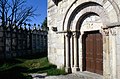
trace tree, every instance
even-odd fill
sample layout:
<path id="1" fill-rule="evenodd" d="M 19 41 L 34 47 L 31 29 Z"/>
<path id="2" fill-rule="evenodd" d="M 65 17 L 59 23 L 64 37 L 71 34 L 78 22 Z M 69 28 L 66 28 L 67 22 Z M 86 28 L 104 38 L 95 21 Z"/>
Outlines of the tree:
<path id="1" fill-rule="evenodd" d="M 1 25 L 4 26 L 8 25 L 8 24 L 12 25 L 17 24 L 15 25 L 20 26 L 28 21 L 31 21 L 30 18 L 31 17 L 37 16 L 36 15 L 35 13 L 34 15 L 35 9 L 34 10 L 32 6 L 26 6 L 25 3 L 26 5 L 26 0 L 0 0 L 0 17 Z"/>
<path id="2" fill-rule="evenodd" d="M 47 26 L 47 16 L 42 24 L 41 28 L 46 31 L 48 31 L 49 30 Z"/>

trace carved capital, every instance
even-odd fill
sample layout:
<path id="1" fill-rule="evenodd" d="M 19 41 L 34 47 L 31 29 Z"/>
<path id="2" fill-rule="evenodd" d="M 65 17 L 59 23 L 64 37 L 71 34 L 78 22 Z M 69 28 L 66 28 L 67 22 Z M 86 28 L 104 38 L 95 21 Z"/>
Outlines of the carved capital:
<path id="1" fill-rule="evenodd" d="M 104 29 L 103 31 L 103 35 L 108 36 L 109 36 L 109 29 Z"/>
<path id="2" fill-rule="evenodd" d="M 116 28 L 112 28 L 111 27 L 110 32 L 114 37 L 117 33 L 117 32 Z"/>
<path id="3" fill-rule="evenodd" d="M 75 38 L 79 38 L 80 34 L 81 33 L 76 31 L 73 35 L 74 35 Z"/>
<path id="4" fill-rule="evenodd" d="M 66 37 L 70 38 L 72 36 L 72 32 L 67 32 Z"/>

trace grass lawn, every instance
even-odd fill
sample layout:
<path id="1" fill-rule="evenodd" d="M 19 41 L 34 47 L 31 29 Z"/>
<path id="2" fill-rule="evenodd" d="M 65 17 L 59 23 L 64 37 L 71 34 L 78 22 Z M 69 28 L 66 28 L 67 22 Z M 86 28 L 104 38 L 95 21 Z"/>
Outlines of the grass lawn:
<path id="1" fill-rule="evenodd" d="M 54 75 L 65 74 L 65 73 L 64 69 L 60 69 L 62 70 L 56 68 L 56 66 L 49 63 L 47 57 L 41 57 L 43 58 L 39 57 L 35 58 L 34 56 L 34 58 L 30 57 L 31 58 L 27 57 L 29 58 L 17 58 L 1 61 L 0 62 L 0 79 L 31 79 L 33 78 L 29 75 L 27 74 L 34 73 L 47 73 L 47 75 Z"/>

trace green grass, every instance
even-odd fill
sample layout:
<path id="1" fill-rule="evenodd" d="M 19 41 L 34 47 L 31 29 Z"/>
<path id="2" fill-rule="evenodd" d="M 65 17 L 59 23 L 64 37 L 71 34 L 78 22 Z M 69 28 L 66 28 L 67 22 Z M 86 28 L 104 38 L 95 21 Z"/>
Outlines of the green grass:
<path id="1" fill-rule="evenodd" d="M 6 60 L 0 62 L 0 79 L 31 79 L 33 78 L 29 75 L 27 74 L 34 73 L 47 73 L 47 75 L 56 75 L 65 74 L 65 73 L 64 69 L 57 69 L 56 66 L 49 63 L 47 57 L 39 58 L 39 57 L 37 58 L 17 58 Z"/>

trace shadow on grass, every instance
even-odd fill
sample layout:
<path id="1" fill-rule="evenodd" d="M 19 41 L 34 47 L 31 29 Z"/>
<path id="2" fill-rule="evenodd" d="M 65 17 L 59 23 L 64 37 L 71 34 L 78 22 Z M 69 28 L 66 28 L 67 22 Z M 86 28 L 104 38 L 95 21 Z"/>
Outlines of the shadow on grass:
<path id="1" fill-rule="evenodd" d="M 29 69 L 24 67 L 14 66 L 16 67 L 13 67 L 9 69 L 2 71 L 0 71 L 0 79 L 32 79 L 32 77 L 30 76 L 26 76 L 22 73 L 25 72 Z"/>
<path id="2" fill-rule="evenodd" d="M 66 73 L 64 71 L 64 70 L 57 69 L 57 66 L 53 65 L 49 63 L 46 56 L 45 55 L 41 55 L 43 56 L 37 54 L 37 55 L 22 57 L 10 59 L 6 60 L 0 61 L 0 79 L 32 79 L 32 77 L 27 74 L 34 73 L 47 73 L 47 75 L 57 75 Z"/>
<path id="3" fill-rule="evenodd" d="M 64 69 L 65 68 L 61 69 L 57 69 L 57 66 L 55 65 L 50 64 L 44 67 L 40 68 L 39 68 L 28 70 L 28 72 L 35 73 L 47 73 L 48 77 L 50 75 L 66 75 L 67 74 Z"/>
<path id="4" fill-rule="evenodd" d="M 8 64 L 13 65 L 18 64 L 23 62 L 14 58 L 11 59 L 3 59 L 5 60 L 1 59 L 0 62 L 0 68 L 2 64 Z"/>
<path id="5" fill-rule="evenodd" d="M 29 63 L 25 63 L 25 61 L 30 61 L 28 60 L 36 59 L 37 63 L 39 60 L 40 57 L 40 61 L 42 57 L 43 59 L 44 55 L 41 56 L 37 54 L 37 55 L 23 57 L 8 59 L 0 60 L 0 79 L 31 79 L 33 78 L 29 75 L 28 74 L 33 72 L 28 70 L 30 70 L 29 66 L 30 68 L 30 65 L 28 66 Z M 37 71 L 34 70 L 34 73 L 36 73 L 38 71 L 40 70 L 35 70 Z M 29 62 L 35 64 L 36 64 L 34 61 L 36 60 L 33 61 L 33 62 Z M 44 70 L 45 68 L 42 69 L 41 67 L 41 70 Z M 32 69 L 36 69 L 34 68 Z"/>
<path id="6" fill-rule="evenodd" d="M 46 67 L 39 68 L 28 70 L 28 72 L 34 73 L 38 72 L 39 73 L 43 73 L 51 69 L 56 69 L 58 67 L 54 65 L 49 64 L 51 65 L 44 66 Z"/>

